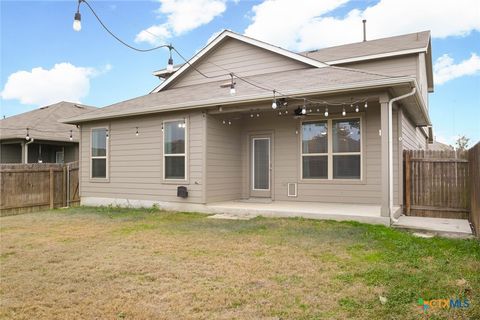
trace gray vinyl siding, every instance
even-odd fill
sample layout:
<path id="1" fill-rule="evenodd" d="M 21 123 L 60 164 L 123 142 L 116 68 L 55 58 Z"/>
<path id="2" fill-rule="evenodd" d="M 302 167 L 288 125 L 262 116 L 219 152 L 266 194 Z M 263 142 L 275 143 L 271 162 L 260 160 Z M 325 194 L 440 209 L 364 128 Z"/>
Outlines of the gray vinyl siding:
<path id="1" fill-rule="evenodd" d="M 418 54 L 413 54 L 411 55 L 407 55 L 373 60 L 367 61 L 362 61 L 338 65 L 338 66 L 359 69 L 368 71 L 387 75 L 404 76 L 411 76 L 418 77 L 418 70 L 417 72 L 418 65 Z"/>
<path id="2" fill-rule="evenodd" d="M 423 129 L 415 127 L 412 122 L 405 113 L 403 113 L 402 126 L 402 132 L 403 148 L 407 150 L 412 150 L 427 149 L 427 143 L 426 138 L 422 132 Z"/>
<path id="3" fill-rule="evenodd" d="M 197 203 L 203 203 L 202 187 L 203 183 L 203 141 L 204 121 L 200 112 L 185 114 L 155 115 L 144 117 L 113 119 L 109 122 L 90 123 L 81 127 L 81 197 L 119 198 L 124 199 L 180 202 Z M 185 117 L 187 121 L 188 134 L 187 173 L 187 182 L 164 182 L 163 177 L 163 146 L 162 121 L 172 119 L 180 119 Z M 108 158 L 109 168 L 109 177 L 107 181 L 95 181 L 90 178 L 90 137 L 91 127 L 108 126 L 109 130 L 109 154 Z M 185 199 L 179 198 L 176 194 L 179 185 L 187 186 L 189 193 L 189 197 Z M 135 135 L 137 125 L 139 129 L 139 136 Z"/>
<path id="4" fill-rule="evenodd" d="M 228 39 L 196 63 L 195 67 L 202 72 L 212 77 L 217 78 L 209 79 L 204 77 L 194 70 L 187 71 L 180 77 L 173 82 L 169 87 L 180 87 L 221 80 L 223 77 L 215 77 L 233 72 L 243 76 L 247 76 L 300 69 L 311 67 L 305 64 L 269 51 L 243 42 L 235 39 Z M 230 76 L 226 76 L 224 80 L 229 80 Z"/>
<path id="5" fill-rule="evenodd" d="M 417 78 L 419 89 L 428 111 L 428 90 L 427 73 L 425 55 L 426 54 L 422 53 L 418 55 L 418 59 Z"/>
<path id="6" fill-rule="evenodd" d="M 379 205 L 381 201 L 381 149 L 379 132 L 380 126 L 380 107 L 378 103 L 372 103 L 364 115 L 363 128 L 363 139 L 365 139 L 363 146 L 364 180 L 361 184 L 357 181 L 328 181 L 324 182 L 302 181 L 300 177 L 300 142 L 295 130 L 300 130 L 300 120 L 294 120 L 291 116 L 283 117 L 268 115 L 263 115 L 259 118 L 238 120 L 241 127 L 242 190 L 241 199 L 250 197 L 249 188 L 249 158 L 248 154 L 249 142 L 249 135 L 273 132 L 273 152 L 272 156 L 273 168 L 273 200 L 298 201 L 310 201 L 340 203 L 374 204 Z M 207 164 L 209 169 L 217 163 L 224 163 L 225 154 L 209 155 L 206 160 L 212 164 Z M 236 129 L 229 126 L 218 126 L 219 133 L 217 134 L 225 137 L 237 134 Z M 287 197 L 287 183 L 298 183 L 298 197 Z M 225 191 L 218 189 L 208 189 L 208 199 L 222 196 Z M 398 205 L 398 180 L 394 185 L 395 198 L 393 203 Z M 210 176 L 210 171 L 207 171 L 208 184 L 213 182 Z M 395 169 L 394 173 L 398 179 L 398 169 Z M 394 134 L 394 140 L 398 140 L 395 129 Z M 394 163 L 398 168 L 398 158 Z M 394 151 L 399 149 L 396 143 Z M 223 118 L 216 116 L 219 121 Z"/>
<path id="7" fill-rule="evenodd" d="M 230 125 L 224 125 L 221 118 L 207 116 L 207 130 L 206 135 L 207 139 L 206 154 L 206 174 L 207 178 L 206 185 L 206 196 L 207 202 L 213 202 L 239 199 L 241 197 L 242 181 L 241 158 L 241 143 L 240 126 L 237 121 Z"/>

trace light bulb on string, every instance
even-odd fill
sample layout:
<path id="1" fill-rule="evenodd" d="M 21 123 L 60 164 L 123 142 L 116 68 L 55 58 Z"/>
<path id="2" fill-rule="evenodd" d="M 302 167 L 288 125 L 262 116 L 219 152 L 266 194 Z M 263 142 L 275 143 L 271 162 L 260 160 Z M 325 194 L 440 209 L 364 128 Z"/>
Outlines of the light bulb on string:
<path id="1" fill-rule="evenodd" d="M 30 140 L 29 132 L 29 128 L 26 128 L 26 137 L 25 138 L 27 141 Z"/>
<path id="2" fill-rule="evenodd" d="M 368 107 L 368 103 L 366 100 L 364 107 L 366 110 Z"/>
<path id="3" fill-rule="evenodd" d="M 74 131 L 70 130 L 69 140 L 72 141 L 73 139 L 73 132 Z"/>
<path id="4" fill-rule="evenodd" d="M 274 111 L 277 107 L 276 94 L 275 96 L 276 91 L 274 90 L 273 90 L 273 96 L 272 109 L 274 109 Z"/>
<path id="5" fill-rule="evenodd" d="M 304 115 L 307 113 L 306 106 L 306 99 L 304 99 L 304 101 L 301 113 Z"/>
<path id="6" fill-rule="evenodd" d="M 230 90 L 230 94 L 233 95 L 236 93 L 234 78 L 234 77 L 233 73 L 230 73 L 231 79 Z"/>
<path id="7" fill-rule="evenodd" d="M 359 108 L 358 105 L 356 105 L 355 110 L 355 112 L 359 112 Z"/>
<path id="8" fill-rule="evenodd" d="M 169 57 L 167 65 L 167 68 L 166 68 L 168 72 L 172 72 L 174 68 L 172 54 L 172 49 L 173 49 L 172 45 L 170 45 L 168 46 L 169 50 Z"/>
<path id="9" fill-rule="evenodd" d="M 109 131 L 110 130 L 106 129 L 106 139 L 109 139 Z"/>
<path id="10" fill-rule="evenodd" d="M 329 113 L 328 111 L 328 107 L 325 107 L 325 109 L 324 116 L 327 117 L 328 117 Z"/>
<path id="11" fill-rule="evenodd" d="M 344 108 L 343 106 L 342 112 L 342 116 L 346 116 L 345 106 Z"/>
<path id="12" fill-rule="evenodd" d="M 139 134 L 138 127 L 136 127 L 136 133 L 135 133 L 137 137 Z"/>

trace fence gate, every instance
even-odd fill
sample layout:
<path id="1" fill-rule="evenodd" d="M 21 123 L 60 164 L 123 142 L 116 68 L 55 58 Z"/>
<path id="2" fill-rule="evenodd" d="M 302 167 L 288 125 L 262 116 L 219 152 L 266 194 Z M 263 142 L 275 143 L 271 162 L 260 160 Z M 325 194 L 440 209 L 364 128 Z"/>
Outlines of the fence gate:
<path id="1" fill-rule="evenodd" d="M 8 215 L 58 207 L 62 207 L 76 205 L 80 203 L 79 188 L 79 166 L 78 162 L 64 164 L 8 164 L 0 165 L 0 215 Z"/>
<path id="2" fill-rule="evenodd" d="M 467 152 L 459 153 L 452 151 L 435 151 L 413 150 L 404 150 L 404 184 L 405 188 L 404 197 L 404 210 L 406 215 L 446 218 L 468 219 L 469 214 L 470 202 L 469 187 L 469 169 L 468 156 Z"/>

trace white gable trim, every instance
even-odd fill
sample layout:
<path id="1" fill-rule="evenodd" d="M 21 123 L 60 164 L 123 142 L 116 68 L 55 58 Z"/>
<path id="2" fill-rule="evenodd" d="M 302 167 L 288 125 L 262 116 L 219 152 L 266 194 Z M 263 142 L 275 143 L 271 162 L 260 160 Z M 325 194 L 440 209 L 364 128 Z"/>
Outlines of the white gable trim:
<path id="1" fill-rule="evenodd" d="M 224 30 L 224 31 L 194 56 L 189 62 L 191 64 L 193 64 L 215 47 L 224 39 L 228 37 L 262 48 L 281 55 L 304 63 L 318 68 L 325 67 L 325 63 L 313 59 L 267 43 L 248 37 L 238 34 L 228 30 Z M 185 64 L 181 67 L 171 76 L 154 89 L 151 93 L 155 93 L 160 91 L 171 83 L 190 67 L 188 63 Z"/>
<path id="2" fill-rule="evenodd" d="M 372 55 L 368 55 L 355 57 L 336 60 L 325 61 L 326 63 L 334 65 L 339 64 L 369 60 L 384 58 L 402 55 L 413 54 L 418 53 L 427 52 L 427 48 L 417 48 L 415 49 L 403 50 L 377 54 Z"/>

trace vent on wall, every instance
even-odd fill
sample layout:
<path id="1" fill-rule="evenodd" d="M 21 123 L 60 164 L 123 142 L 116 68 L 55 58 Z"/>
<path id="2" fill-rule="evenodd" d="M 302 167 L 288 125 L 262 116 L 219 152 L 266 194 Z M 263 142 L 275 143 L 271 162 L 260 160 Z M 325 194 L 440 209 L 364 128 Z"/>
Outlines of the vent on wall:
<path id="1" fill-rule="evenodd" d="M 287 196 L 290 197 L 297 197 L 297 183 L 288 183 L 287 186 Z"/>

